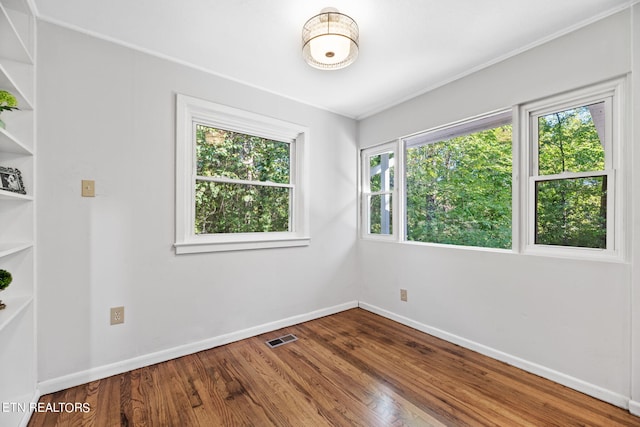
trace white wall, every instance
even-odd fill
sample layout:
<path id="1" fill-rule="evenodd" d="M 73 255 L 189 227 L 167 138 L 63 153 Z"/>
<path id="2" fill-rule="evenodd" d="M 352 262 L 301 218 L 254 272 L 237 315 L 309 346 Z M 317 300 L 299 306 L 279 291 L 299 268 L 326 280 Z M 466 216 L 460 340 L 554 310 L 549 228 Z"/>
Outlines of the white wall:
<path id="1" fill-rule="evenodd" d="M 634 25 L 632 29 L 632 65 L 634 72 L 632 76 L 632 110 L 631 119 L 633 135 L 633 150 L 631 158 L 633 166 L 633 185 L 635 189 L 633 201 L 633 218 L 632 275 L 631 286 L 632 326 L 632 355 L 631 378 L 631 396 L 632 400 L 630 410 L 635 414 L 640 416 L 640 239 L 638 235 L 640 231 L 640 172 L 637 167 L 640 163 L 640 41 L 640 4 L 636 4 L 633 9 L 632 21 Z"/>
<path id="2" fill-rule="evenodd" d="M 432 246 L 362 241 L 358 244 L 363 287 L 359 298 L 381 312 L 569 385 L 622 406 L 628 405 L 631 386 L 631 263 L 593 262 Z M 482 70 L 359 122 L 359 140 L 361 147 L 367 147 L 418 131 L 623 75 L 631 71 L 631 14 L 627 10 Z M 399 302 L 400 287 L 408 289 L 409 302 Z M 639 139 L 628 140 L 628 154 Z M 637 186 L 634 192 L 635 208 L 640 194 Z M 635 355 L 635 369 L 639 368 L 640 353 Z M 626 235 L 635 240 L 629 226 Z M 639 387 L 636 373 L 636 395 Z M 636 313 L 640 308 L 636 298 Z"/>
<path id="3" fill-rule="evenodd" d="M 101 368 L 133 359 L 133 366 L 151 354 L 357 300 L 356 255 L 356 125 L 355 121 L 47 23 L 40 22 L 38 44 L 38 219 L 37 226 L 39 379 L 54 389 L 114 371 Z M 310 127 L 310 247 L 176 256 L 172 248 L 174 234 L 175 93 L 183 93 Z M 125 325 L 109 326 L 109 307 L 125 305 Z M 95 179 L 96 198 L 80 198 L 80 179 Z"/>

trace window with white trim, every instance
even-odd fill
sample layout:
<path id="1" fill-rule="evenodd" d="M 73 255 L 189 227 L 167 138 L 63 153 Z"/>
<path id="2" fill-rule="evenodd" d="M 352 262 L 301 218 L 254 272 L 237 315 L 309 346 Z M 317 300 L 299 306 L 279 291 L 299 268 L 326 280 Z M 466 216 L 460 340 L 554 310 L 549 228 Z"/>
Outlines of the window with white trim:
<path id="1" fill-rule="evenodd" d="M 308 131 L 305 127 L 183 95 L 177 95 L 176 148 L 176 253 L 205 252 L 307 245 L 309 241 L 307 230 L 307 205 L 304 187 L 304 142 Z"/>
<path id="2" fill-rule="evenodd" d="M 528 142 L 528 182 L 526 243 L 529 250 L 562 253 L 590 255 L 597 254 L 612 255 L 618 252 L 620 202 L 616 196 L 620 194 L 616 175 L 619 153 L 619 97 L 620 83 L 607 85 L 524 106 L 525 137 Z"/>
<path id="3" fill-rule="evenodd" d="M 395 167 L 397 156 L 396 143 L 391 143 L 369 149 L 362 152 L 362 181 L 363 189 L 362 193 L 363 219 L 363 233 L 366 237 L 381 239 L 395 239 L 394 215 L 397 203 L 395 177 Z"/>
<path id="4" fill-rule="evenodd" d="M 362 237 L 368 239 L 511 250 L 517 252 L 554 256 L 618 260 L 623 257 L 624 191 L 622 167 L 623 94 L 624 80 L 619 79 L 545 99 L 516 106 L 512 109 L 487 114 L 400 138 L 395 141 L 362 150 L 361 203 Z"/>

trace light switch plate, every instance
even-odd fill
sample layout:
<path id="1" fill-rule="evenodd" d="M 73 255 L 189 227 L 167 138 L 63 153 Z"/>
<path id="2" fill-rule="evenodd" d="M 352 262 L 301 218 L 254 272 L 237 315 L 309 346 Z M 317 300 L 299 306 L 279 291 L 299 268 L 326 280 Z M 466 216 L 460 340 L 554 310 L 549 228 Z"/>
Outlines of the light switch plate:
<path id="1" fill-rule="evenodd" d="M 82 197 L 95 197 L 95 181 L 93 180 L 82 180 Z"/>

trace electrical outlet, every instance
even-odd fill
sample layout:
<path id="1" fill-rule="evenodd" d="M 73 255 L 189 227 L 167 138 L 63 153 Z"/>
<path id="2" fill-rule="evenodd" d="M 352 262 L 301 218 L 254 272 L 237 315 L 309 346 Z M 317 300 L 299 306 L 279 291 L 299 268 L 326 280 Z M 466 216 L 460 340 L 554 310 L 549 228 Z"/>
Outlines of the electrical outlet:
<path id="1" fill-rule="evenodd" d="M 405 289 L 400 289 L 400 300 L 406 302 L 407 302 L 407 290 Z"/>
<path id="2" fill-rule="evenodd" d="M 124 323 L 124 307 L 122 306 L 120 307 L 112 307 L 110 310 L 110 323 L 111 325 L 120 324 Z"/>

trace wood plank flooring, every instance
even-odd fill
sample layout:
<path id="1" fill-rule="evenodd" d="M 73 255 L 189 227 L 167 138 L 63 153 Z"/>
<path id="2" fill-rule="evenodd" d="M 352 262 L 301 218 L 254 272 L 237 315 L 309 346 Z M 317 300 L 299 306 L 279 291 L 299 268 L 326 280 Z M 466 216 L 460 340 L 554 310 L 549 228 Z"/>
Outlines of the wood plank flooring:
<path id="1" fill-rule="evenodd" d="M 256 337 L 43 396 L 41 403 L 70 402 L 90 403 L 91 410 L 86 413 L 35 413 L 28 426 L 134 426 L 138 427 L 241 426 L 605 426 L 640 426 L 640 419 L 621 409 L 505 364 L 409 328 L 361 309 L 354 309 Z M 266 346 L 266 341 L 289 333 L 296 335 L 298 340 L 273 349 Z"/>

